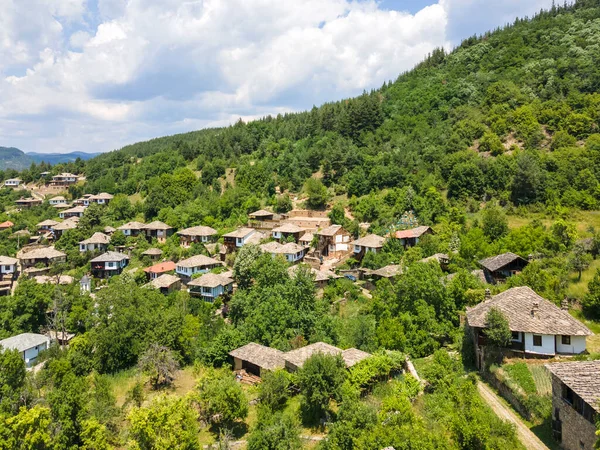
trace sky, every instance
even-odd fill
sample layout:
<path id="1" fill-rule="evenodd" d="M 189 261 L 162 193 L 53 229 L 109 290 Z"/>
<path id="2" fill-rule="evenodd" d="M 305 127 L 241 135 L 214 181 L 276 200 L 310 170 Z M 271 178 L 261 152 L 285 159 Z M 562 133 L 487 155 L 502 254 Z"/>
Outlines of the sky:
<path id="1" fill-rule="evenodd" d="M 28 152 L 104 152 L 150 138 L 218 126 L 290 111 L 301 111 L 323 103 L 357 95 L 366 90 L 377 88 L 417 64 L 435 48 L 453 49 L 464 38 L 511 22 L 517 17 L 530 16 L 552 4 L 550 0 L 264 0 L 0 0 L 0 146 L 13 146 Z"/>

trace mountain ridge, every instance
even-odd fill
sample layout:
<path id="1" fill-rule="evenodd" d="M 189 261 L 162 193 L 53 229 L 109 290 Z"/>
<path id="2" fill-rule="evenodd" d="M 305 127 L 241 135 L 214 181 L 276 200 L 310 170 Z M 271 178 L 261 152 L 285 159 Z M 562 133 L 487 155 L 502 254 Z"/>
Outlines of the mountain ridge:
<path id="1" fill-rule="evenodd" d="M 44 162 L 53 165 L 61 163 L 67 163 L 76 161 L 78 157 L 83 160 L 88 160 L 99 155 L 101 153 L 88 153 L 79 151 L 64 153 L 51 153 L 25 152 L 15 147 L 4 147 L 0 146 L 0 170 L 4 170 L 11 169 L 19 171 L 25 170 L 33 163 L 38 164 Z"/>

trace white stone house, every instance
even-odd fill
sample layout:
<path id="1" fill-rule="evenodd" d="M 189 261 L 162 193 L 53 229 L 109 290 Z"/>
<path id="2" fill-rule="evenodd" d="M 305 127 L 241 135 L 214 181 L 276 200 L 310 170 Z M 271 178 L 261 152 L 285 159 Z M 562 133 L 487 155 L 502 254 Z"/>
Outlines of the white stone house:
<path id="1" fill-rule="evenodd" d="M 11 350 L 17 350 L 21 355 L 24 360 L 27 367 L 31 367 L 36 363 L 39 353 L 49 348 L 50 344 L 50 339 L 46 336 L 40 334 L 30 333 L 23 333 L 0 341 L 0 348 Z"/>
<path id="2" fill-rule="evenodd" d="M 55 196 L 49 200 L 49 204 L 54 206 L 57 205 L 62 205 L 67 204 L 67 200 L 66 199 L 64 196 Z"/>
<path id="3" fill-rule="evenodd" d="M 4 185 L 6 187 L 10 187 L 12 188 L 19 187 L 19 186 L 22 181 L 21 179 L 17 178 L 13 178 L 5 180 Z"/>
<path id="4" fill-rule="evenodd" d="M 219 261 L 204 255 L 198 255 L 179 261 L 176 265 L 176 273 L 181 277 L 187 279 L 198 273 L 205 273 L 214 268 L 222 266 L 222 263 Z"/>
<path id="5" fill-rule="evenodd" d="M 1 276 L 0 279 L 10 278 L 16 273 L 17 269 L 18 259 L 6 256 L 0 256 L 0 272 Z"/>
<path id="6" fill-rule="evenodd" d="M 85 240 L 79 242 L 80 252 L 97 251 L 106 251 L 108 246 L 110 242 L 110 237 L 103 233 L 99 232 L 95 232 L 91 237 Z"/>

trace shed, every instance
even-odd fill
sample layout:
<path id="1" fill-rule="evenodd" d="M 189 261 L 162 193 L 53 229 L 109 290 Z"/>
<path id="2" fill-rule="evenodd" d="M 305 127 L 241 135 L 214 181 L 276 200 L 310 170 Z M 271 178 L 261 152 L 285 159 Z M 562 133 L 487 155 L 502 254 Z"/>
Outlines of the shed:
<path id="1" fill-rule="evenodd" d="M 281 369 L 285 366 L 284 353 L 279 350 L 268 347 L 255 343 L 250 343 L 228 353 L 233 359 L 234 370 L 245 370 L 249 373 L 259 376 L 263 375 L 265 371 L 272 371 L 277 369 Z"/>

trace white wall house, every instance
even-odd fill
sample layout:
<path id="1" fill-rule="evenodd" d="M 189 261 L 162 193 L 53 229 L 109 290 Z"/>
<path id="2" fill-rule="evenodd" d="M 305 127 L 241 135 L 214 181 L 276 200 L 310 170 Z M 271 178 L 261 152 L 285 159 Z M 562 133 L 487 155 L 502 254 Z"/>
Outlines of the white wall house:
<path id="1" fill-rule="evenodd" d="M 179 261 L 176 266 L 176 273 L 181 277 L 186 278 L 190 278 L 194 275 L 200 273 L 205 273 L 214 268 L 222 266 L 221 262 L 212 258 L 202 255 L 198 255 Z"/>
<path id="2" fill-rule="evenodd" d="M 2 279 L 6 277 L 10 277 L 17 271 L 17 267 L 18 259 L 5 256 L 0 256 L 0 274 L 2 275 Z"/>
<path id="3" fill-rule="evenodd" d="M 13 178 L 5 180 L 4 185 L 6 187 L 13 187 L 11 188 L 17 187 L 19 186 L 22 180 L 18 178 Z"/>
<path id="4" fill-rule="evenodd" d="M 55 205 L 60 205 L 67 204 L 67 200 L 62 196 L 58 196 L 54 197 L 49 200 L 49 204 L 54 206 Z"/>
<path id="5" fill-rule="evenodd" d="M 40 334 L 30 333 L 23 333 L 0 341 L 0 345 L 3 349 L 16 350 L 20 353 L 24 360 L 27 367 L 31 367 L 36 363 L 39 353 L 50 347 L 50 339 L 46 336 Z"/>
<path id="6" fill-rule="evenodd" d="M 189 292 L 193 296 L 201 296 L 204 300 L 212 303 L 217 298 L 221 296 L 232 292 L 234 280 L 225 275 L 221 274 L 206 273 L 200 277 L 193 280 L 188 283 Z"/>

